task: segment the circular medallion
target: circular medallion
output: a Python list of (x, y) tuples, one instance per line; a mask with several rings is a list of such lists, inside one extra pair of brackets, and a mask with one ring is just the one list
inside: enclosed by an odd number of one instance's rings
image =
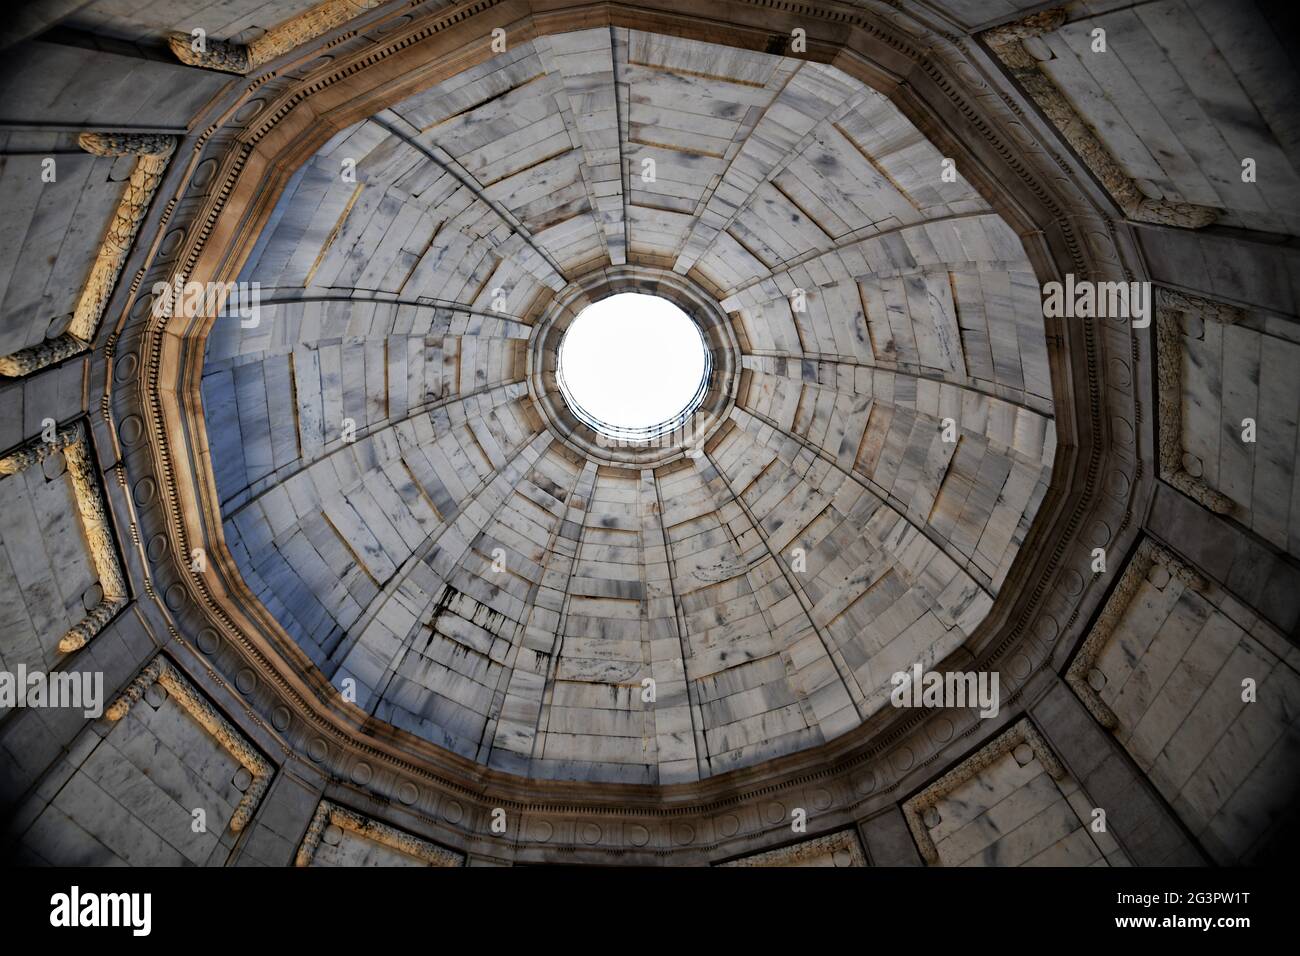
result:
[(211, 180), (218, 167), (218, 160), (215, 158), (211, 158), (204, 161), (198, 165), (190, 181), (190, 187), (197, 189), (202, 189), (206, 187)]
[(155, 481), (150, 477), (147, 476), (140, 479), (135, 485), (133, 491), (133, 497), (137, 505), (144, 506), (150, 503), (156, 495), (157, 487)]
[(215, 653), (219, 646), (219, 638), (216, 632), (209, 628), (203, 628), (197, 635), (197, 644), (200, 650), (205, 654), (210, 656)]
[(130, 380), (135, 374), (138, 364), (138, 359), (134, 353), (126, 353), (116, 360), (114, 372), (114, 378), (120, 383), (124, 383)]
[(164, 593), (164, 603), (171, 611), (178, 611), (186, 604), (187, 594), (184, 585), (176, 583), (167, 588)]
[(273, 710), (271, 716), (272, 725), (278, 732), (284, 732), (289, 726), (291, 717), (289, 709), (283, 705), (277, 705)]
[(528, 832), (531, 839), (535, 841), (544, 843), (549, 841), (553, 834), (553, 827), (551, 823), (545, 820), (532, 820), (528, 826)]
[(131, 415), (123, 419), (119, 428), (119, 437), (122, 442), (128, 445), (133, 445), (140, 441), (143, 434), (143, 423), (141, 418), (135, 415)]

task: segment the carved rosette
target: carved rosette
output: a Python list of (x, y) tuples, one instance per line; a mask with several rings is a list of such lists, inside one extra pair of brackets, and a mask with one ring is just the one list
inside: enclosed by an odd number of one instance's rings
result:
[(430, 866), (439, 867), (458, 867), (463, 865), (464, 857), (413, 835), (326, 800), (322, 800), (318, 806), (296, 855), (295, 867), (309, 867), (328, 825), (334, 825), (374, 842), (418, 859)]
[(1158, 286), (1156, 293), (1156, 350), (1158, 393), (1159, 467), (1161, 478), (1212, 512), (1229, 515), (1235, 507), (1232, 499), (1211, 488), (1200, 478), (1189, 474), (1184, 463), (1181, 377), (1183, 354), (1181, 315), (1231, 325), (1245, 316), (1235, 307)]
[(1121, 619), (1153, 567), (1158, 564), (1189, 587), (1199, 590), (1206, 588), (1205, 580), (1151, 539), (1146, 537), (1136, 551), (1099, 616), (1066, 672), (1065, 679), (1088, 710), (1101, 725), (1112, 730), (1118, 726), (1118, 718), (1090, 682), (1089, 678), (1099, 654), (1111, 639)]
[(67, 330), (56, 338), (0, 358), (0, 374), (13, 377), (29, 374), (88, 349), (98, 330), (106, 303), (111, 295), (136, 235), (176, 145), (176, 138), (170, 135), (85, 132), (78, 137), (80, 148), (94, 155), (110, 157), (134, 155), (139, 157), (103, 238)]
[(205, 39), (200, 50), (195, 49), (196, 39), (187, 34), (172, 34), (168, 41), (173, 53), (187, 65), (239, 74), (246, 74), (303, 44), (343, 25), (361, 13), (379, 6), (382, 0), (328, 0), (274, 27), (247, 45), (221, 40)]
[(153, 683), (163, 686), (178, 704), (249, 772), (252, 778), (228, 824), (233, 833), (241, 832), (248, 823), (269, 786), (274, 768), (243, 736), (227, 719), (215, 710), (186, 677), (163, 657), (159, 656), (154, 659), (128, 686), (105, 711), (105, 718), (112, 723), (122, 719)]
[(1024, 47), (1022, 40), (1055, 31), (1066, 22), (1066, 9), (1056, 8), (1039, 12), (1023, 19), (990, 30), (981, 35), (984, 41), (1098, 178), (1128, 218), (1138, 221), (1193, 229), (1209, 225), (1219, 217), (1219, 210), (1194, 204), (1153, 199), (1145, 196), (1049, 76), (1042, 70), (1039, 60)]
[(84, 537), (102, 594), (101, 598), (82, 620), (69, 629), (60, 640), (59, 651), (66, 654), (85, 646), (128, 602), (126, 583), (118, 557), (111, 524), (97, 477), (83, 423), (77, 423), (58, 432), (52, 442), (38, 440), (0, 461), (0, 475), (12, 475), (38, 464), (55, 452), (63, 454)]
[(1024, 717), (983, 748), (914, 797), (904, 803), (902, 807), (906, 821), (923, 859), (930, 865), (938, 865), (940, 861), (938, 852), (923, 817), (925, 812), (958, 787), (977, 776), (996, 761), (1023, 743), (1030, 747), (1048, 774), (1056, 781), (1064, 780), (1066, 773), (1064, 767), (1028, 717)]

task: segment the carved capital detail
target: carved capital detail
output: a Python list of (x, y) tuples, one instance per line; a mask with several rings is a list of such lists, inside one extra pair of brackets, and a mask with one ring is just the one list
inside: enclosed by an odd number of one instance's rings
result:
[(1084, 642), (1080, 647), (1065, 676), (1067, 682), (1092, 715), (1102, 726), (1112, 730), (1118, 726), (1118, 718), (1088, 680), (1101, 651), (1110, 641), (1121, 619), (1153, 567), (1158, 564), (1189, 587), (1200, 590), (1208, 585), (1197, 573), (1151, 539), (1147, 538), (1142, 541)]
[(39, 464), (52, 454), (61, 453), (64, 459), (84, 537), (102, 594), (99, 601), (82, 620), (69, 629), (60, 640), (58, 651), (66, 654), (85, 646), (128, 601), (127, 587), (113, 538), (111, 523), (97, 477), (83, 422), (78, 422), (59, 431), (52, 442), (38, 440), (0, 460), (0, 476), (13, 475)]
[(1158, 401), (1159, 465), (1161, 478), (1209, 510), (1221, 514), (1230, 514), (1236, 506), (1232, 500), (1187, 471), (1183, 461), (1182, 386), (1181, 376), (1183, 355), (1182, 330), (1179, 315), (1192, 316), (1200, 320), (1231, 324), (1244, 319), (1244, 313), (1233, 306), (1158, 286), (1156, 300), (1156, 350)]
[(1064, 780), (1066, 773), (1064, 767), (1028, 717), (1024, 717), (962, 763), (937, 780), (919, 794), (904, 803), (902, 807), (905, 818), (922, 857), (930, 866), (939, 864), (939, 854), (923, 818), (925, 811), (936, 805), (945, 796), (983, 771), (1022, 743), (1030, 747), (1048, 774), (1056, 781)]
[(327, 0), (314, 7), (270, 29), (259, 38), (246, 45), (222, 40), (204, 39), (201, 50), (196, 50), (194, 38), (186, 34), (172, 34), (168, 41), (173, 53), (187, 65), (243, 75), (309, 41), (343, 25), (361, 13), (379, 6), (382, 0)]
[(274, 768), (225, 717), (218, 712), (184, 675), (162, 656), (158, 656), (144, 669), (105, 711), (105, 718), (111, 722), (120, 721), (155, 681), (185, 710), (251, 774), (252, 780), (235, 810), (229, 825), (231, 832), (239, 833), (251, 819), (273, 776)]
[(1038, 59), (1025, 49), (1021, 41), (1053, 31), (1063, 25), (1066, 19), (1064, 7), (1036, 13), (1019, 21), (992, 29), (981, 35), (992, 51), (1017, 80), (1101, 182), (1128, 218), (1138, 221), (1193, 229), (1208, 225), (1216, 220), (1220, 213), (1217, 209), (1187, 203), (1153, 199), (1143, 195), (1132, 178), (1125, 172), (1108, 149), (1052, 80), (1041, 68)]
[(374, 842), (416, 858), (433, 867), (458, 867), (464, 865), (464, 857), (423, 839), (326, 800), (322, 800), (318, 806), (296, 855), (295, 862), (296, 867), (309, 867), (328, 825), (334, 825)]

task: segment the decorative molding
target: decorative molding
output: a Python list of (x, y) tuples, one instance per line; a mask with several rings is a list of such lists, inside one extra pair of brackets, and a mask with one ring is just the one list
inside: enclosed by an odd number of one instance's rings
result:
[[(159, 575), (174, 570), (193, 600), (176, 619), (187, 641), (198, 627), (212, 627), (234, 650), (214, 663), (227, 677), (238, 663), (264, 675), (279, 711), (290, 714), (280, 728), (286, 751), (320, 743), (323, 756), (310, 756), (326, 773), (337, 774), (356, 757), (375, 758), (387, 770), (369, 787), (379, 800), (397, 799), (410, 786), (411, 800), (429, 813), (445, 799), (457, 807), (505, 805), (550, 819), (558, 832), (574, 813), (641, 820), (656, 834), (652, 845), (625, 845), (610, 827), (595, 846), (560, 839), (521, 842), (508, 851), (534, 859), (570, 852), (591, 860), (706, 860), (736, 854), (783, 829), (741, 813), (738, 834), (715, 831), (705, 818), (721, 809), (750, 808), (772, 793), (791, 792), (813, 780), (836, 782), (833, 813), (843, 820), (896, 800), (895, 791), (943, 759), (945, 746), (931, 739), (921, 714), (874, 724), (791, 759), (776, 759), (723, 781), (683, 788), (676, 809), (662, 807), (654, 791), (585, 783), (543, 785), (464, 762), (399, 730), (378, 735), (343, 722), (322, 700), (310, 674), (294, 670), (293, 652), (235, 581), (229, 593), (213, 593), (208, 582), (161, 563)], [(937, 117), (952, 109), (970, 138), (960, 140), (1002, 172), (978, 180), (986, 194), (1000, 194), (1006, 181), (1034, 198), (1043, 212), (1032, 224), (1055, 241), (1025, 241), (1035, 268), (1120, 276), (1130, 244), (1081, 231), (1110, 226), (1063, 174), (1077, 177), (1078, 164), (1036, 139), (1024, 121), (1024, 98), (998, 74), (985, 84), (982, 63), (958, 40), (948, 42), (909, 19), (906, 33), (878, 3), (863, 12), (800, 5), (798, 15), (852, 27), (852, 41), (822, 40), (825, 51), (843, 51), (848, 72), (863, 79), (902, 56), (918, 68), (907, 94), (886, 90), (929, 137), (943, 128)], [(219, 180), (182, 194), (178, 224), (189, 229), (185, 252), (163, 264), (145, 264), (140, 278), (216, 279), (215, 265), (239, 253), (224, 234), (219, 250), (207, 247), (219, 217), (243, 212), (260, 192), (240, 176), (274, 131), (277, 144), (348, 115), (342, 108), (295, 116), (311, 97), (346, 83), (363, 85), (356, 98), (376, 96), (360, 81), (371, 66), (384, 76), (415, 75), (428, 64), (417, 57), (422, 40), (453, 27), (473, 39), (470, 20), (496, 0), (481, 0), (472, 6), (444, 10), (385, 34), (382, 43), (347, 34), (316, 45), (333, 53), (335, 62), (307, 79), (269, 74), (243, 90), (231, 89), (221, 108), (235, 108), (256, 90), (270, 100), (256, 126), (234, 131), (216, 125), (197, 135), (195, 153), (220, 162)], [(1031, 671), (1012, 699), (1044, 670), (1051, 651), (1077, 636), (1076, 620), (1100, 600), (1100, 586), (1086, 580), (1083, 596), (1066, 600), (1052, 582), (1063, 569), (1087, 567), (1084, 522), (1102, 516), (1122, 538), (1133, 506), (1124, 494), (1100, 495), (1101, 481), (1109, 468), (1132, 471), (1097, 444), (1077, 448), (1069, 485), (1050, 488), (1042, 516), (1050, 516), (1033, 561), (1023, 561), (1023, 601), (1008, 605), (980, 647), (982, 659), (1023, 655)], [(147, 419), (154, 454), (129, 466), (158, 476), (166, 509), (140, 518), (173, 543), (173, 560), (188, 551), (179, 545), (220, 539), (219, 522), (205, 531), (192, 515), (206, 514), (210, 503), (193, 483), (202, 466), (190, 436), (204, 434), (178, 378), (203, 348), (196, 327), (175, 333), (187, 339), (182, 354), (160, 348), (167, 320), (145, 317), (139, 388), (114, 395), (114, 411)], [(1107, 358), (1118, 354), (1131, 361), (1129, 336), (1117, 347), (1089, 323), (1058, 334), (1053, 372), (1062, 420), (1089, 422), (1088, 441), (1104, 431), (1105, 416), (1135, 423), (1133, 389), (1107, 380)], [(650, 0), (642, 7), (569, 4), (573, 10), (549, 11), (542, 34), (583, 19), (652, 30), (668, 19), (683, 35), (712, 40), (720, 23)], [(728, 45), (759, 50), (770, 35), (751, 17), (726, 33)], [(955, 739), (975, 744), (991, 732), (979, 719), (959, 722)], [(683, 841), (663, 828), (666, 816), (693, 822), (693, 834)], [(735, 6), (792, 10), (783, 0), (748, 0)], [(1066, 365), (1066, 344), (1083, 356), (1077, 372)], [(881, 758), (905, 752), (906, 764)], [(447, 53), (457, 63), (476, 54)]]
[(161, 655), (153, 660), (128, 686), (105, 711), (105, 718), (112, 723), (122, 719), (153, 683), (163, 686), (176, 701), (251, 774), (252, 779), (229, 822), (230, 830), (235, 833), (241, 832), (251, 819), (273, 776), (274, 768), (225, 717), (221, 715), (181, 672)]
[(1136, 183), (1123, 169), (1108, 149), (1049, 76), (1040, 68), (1040, 61), (1025, 48), (1021, 41), (1055, 31), (1067, 21), (1064, 7), (1037, 12), (1023, 19), (987, 31), (980, 36), (1101, 182), (1128, 217), (1137, 221), (1195, 229), (1211, 224), (1221, 213), (1215, 208), (1186, 203), (1152, 199), (1142, 194)]
[(1203, 578), (1150, 538), (1145, 538), (1130, 561), (1110, 597), (1066, 673), (1066, 681), (1096, 720), (1111, 731), (1118, 726), (1118, 718), (1088, 680), (1097, 658), (1110, 639), (1141, 585), (1155, 565), (1159, 565), (1190, 587), (1200, 590), (1207, 586)]
[[(526, 345), (525, 374), (529, 396), (542, 419), (562, 443), (587, 459), (603, 465), (636, 469), (656, 468), (684, 458), (691, 449), (701, 449), (731, 419), (738, 387), (740, 355), (734, 328), (723, 308), (695, 279), (655, 267), (634, 263), (593, 269), (567, 285), (558, 295), (548, 301), (534, 320)], [(692, 317), (711, 356), (712, 366), (700, 403), (679, 426), (647, 441), (611, 439), (601, 435), (587, 422), (576, 416), (563, 396), (558, 377), (558, 348), (564, 334), (586, 303), (618, 291), (651, 292), (672, 302)]]
[(1159, 469), (1161, 478), (1212, 512), (1229, 515), (1236, 507), (1232, 499), (1209, 486), (1203, 479), (1188, 472), (1184, 460), (1182, 410), (1182, 386), (1183, 330), (1179, 314), (1205, 321), (1233, 324), (1244, 319), (1244, 313), (1233, 306), (1158, 286), (1155, 305), (1158, 405)]
[(327, 827), (332, 824), (381, 845), (413, 857), (433, 867), (458, 867), (464, 865), (464, 857), (425, 840), (327, 800), (322, 800), (318, 806), (296, 854), (295, 867), (309, 867)]
[(384, 0), (327, 0), (270, 29), (257, 39), (246, 45), (222, 40), (204, 39), (204, 51), (194, 51), (192, 35), (182, 33), (171, 34), (168, 39), (169, 46), (178, 59), (187, 65), (237, 74), (246, 74), (297, 47), (343, 25), (355, 17), (380, 5)]
[(85, 152), (104, 157), (118, 157), (128, 155), (134, 155), (143, 157), (168, 158), (174, 152), (176, 144), (175, 137), (167, 134), (151, 134), (96, 132), (82, 132), (78, 138), (79, 145)]
[(1195, 316), (1203, 320), (1213, 321), (1223, 324), (1236, 324), (1245, 320), (1246, 314), (1244, 310), (1224, 302), (1209, 299), (1163, 286), (1156, 286), (1156, 307)]
[(1036, 12), (1016, 21), (1010, 22), (991, 29), (982, 34), (983, 39), (992, 47), (1017, 43), (1023, 39), (1037, 37), (1056, 30), (1066, 23), (1067, 13), (1064, 7), (1057, 7)]
[(786, 867), (803, 865), (806, 861), (826, 855), (833, 855), (840, 851), (847, 851), (850, 855), (849, 867), (865, 867), (867, 863), (858, 838), (853, 830), (844, 830), (788, 846), (772, 850), (720, 864), (725, 867)]
[(84, 425), (81, 421), (59, 431), (52, 443), (39, 439), (0, 461), (0, 475), (14, 475), (43, 461), (52, 454), (62, 453), (86, 544), (102, 595), (98, 603), (60, 639), (59, 653), (70, 653), (86, 645), (128, 601), (127, 587), (113, 538), (112, 526), (95, 472), (93, 461)]
[(85, 618), (66, 633), (59, 645), (60, 652), (69, 653), (86, 645), (128, 601), (128, 594), (112, 533), (112, 526), (98, 482), (83, 427), (78, 423), (76, 439), (62, 448), (83, 530), (102, 593), (101, 599)]
[(84, 133), (78, 138), (82, 149), (95, 155), (112, 157), (134, 155), (138, 158), (118, 207), (106, 233), (68, 331), (78, 339), (89, 342), (97, 331), (104, 307), (112, 291), (150, 202), (160, 183), (176, 144), (176, 137), (159, 135)]
[(207, 69), (244, 75), (253, 69), (249, 47), (242, 44), (207, 38), (203, 42), (204, 49), (200, 51), (193, 48), (194, 39), (190, 34), (176, 33), (168, 36), (168, 46), (181, 62), (191, 66)]
[(112, 292), (135, 237), (176, 145), (176, 138), (171, 135), (86, 132), (80, 135), (78, 142), (82, 149), (94, 155), (108, 157), (135, 155), (139, 157), (101, 243), (67, 330), (57, 337), (0, 358), (0, 375), (15, 377), (26, 375), (89, 349), (99, 327), (105, 306)]
[(56, 337), (26, 348), (7, 356), (0, 356), (0, 376), (18, 377), (27, 375), (87, 350), (90, 344), (66, 332)]
[(923, 859), (930, 865), (938, 865), (940, 861), (937, 849), (923, 820), (923, 814), (956, 788), (977, 776), (996, 761), (1022, 743), (1029, 745), (1052, 779), (1059, 781), (1067, 776), (1064, 767), (1034, 726), (1028, 717), (1024, 717), (984, 747), (901, 806), (907, 823)]

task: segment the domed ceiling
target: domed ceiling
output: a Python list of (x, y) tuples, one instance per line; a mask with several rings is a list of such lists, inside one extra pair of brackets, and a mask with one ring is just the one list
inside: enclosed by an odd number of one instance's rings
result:
[[(0, 37), (3, 215), (0, 225), (0, 759), (1, 855), (64, 865), (917, 865), (1230, 865), (1281, 860), (1294, 842), (1300, 621), (1298, 222), (1297, 79), (1278, 20), (1252, 4), (1168, 1), (997, 5), (968, 0), (463, 0), (188, 0), (184, 5), (84, 2), (36, 6)], [(699, 361), (674, 408), (625, 419), (578, 389), (577, 344), (594, 304), (615, 307), (629, 293), (657, 296)], [(893, 707), (893, 676), (916, 667), (997, 690), (997, 713), (954, 695)], [(600, 354), (623, 386), (658, 362), (665, 326)], [(1056, 283), (1104, 301), (1107, 312), (1050, 309)], [(22, 670), (74, 699), (14, 699)]]
[[(261, 286), (258, 323), (218, 318), (207, 339), (201, 396), (226, 542), (247, 586), (330, 683), (376, 719), (498, 770), (532, 777), (666, 784), (708, 777), (835, 739), (887, 705), (891, 673), (945, 659), (969, 639), (999, 593), (1051, 478), (1055, 433), (1039, 286), (1017, 236), (889, 99), (827, 64), (604, 26), (531, 39), (341, 131), (293, 173), (238, 279)], [(699, 323), (714, 360), (708, 395), (683, 431), (655, 444), (612, 447), (565, 410), (554, 376), (558, 337), (584, 305), (620, 291), (654, 292), (679, 304)]]

